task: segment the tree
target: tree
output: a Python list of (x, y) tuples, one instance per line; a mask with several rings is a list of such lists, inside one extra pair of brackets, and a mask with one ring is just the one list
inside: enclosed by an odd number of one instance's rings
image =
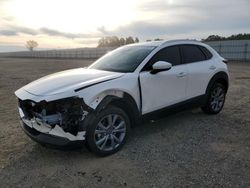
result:
[(225, 40), (225, 38), (218, 35), (212, 35), (208, 36), (205, 40), (204, 38), (204, 41), (218, 41)]
[(243, 34), (232, 35), (228, 37), (224, 37), (217, 35), (211, 35), (206, 38), (207, 39), (202, 39), (202, 41), (216, 41), (231, 40), (249, 40), (250, 38), (250, 34), (245, 33)]
[(122, 38), (120, 38), (120, 43), (121, 47), (123, 45), (125, 45), (125, 40), (122, 36)]
[(137, 37), (134, 39), (130, 36), (125, 39), (123, 38), (124, 37), (120, 38), (116, 36), (109, 36), (105, 37), (102, 37), (98, 42), (98, 46), (96, 47), (117, 47), (122, 46), (126, 44), (131, 44), (137, 42), (139, 42), (139, 39)]
[(118, 37), (116, 36), (112, 36), (110, 39), (110, 45), (113, 47), (120, 46), (120, 41)]
[(156, 38), (155, 37), (154, 41), (162, 41), (164, 39)]
[(130, 44), (135, 43), (134, 39), (130, 36), (126, 38), (126, 44)]
[(25, 45), (28, 50), (33, 51), (33, 49), (37, 47), (38, 45), (38, 43), (36, 41), (30, 40), (26, 42), (26, 45)]

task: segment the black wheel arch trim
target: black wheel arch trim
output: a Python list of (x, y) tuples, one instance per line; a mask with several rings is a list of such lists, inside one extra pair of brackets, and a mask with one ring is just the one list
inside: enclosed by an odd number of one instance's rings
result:
[(135, 101), (132, 96), (125, 92), (124, 91), (124, 96), (121, 98), (116, 96), (110, 95), (106, 96), (100, 103), (95, 110), (95, 113), (98, 113), (109, 105), (113, 105), (118, 107), (124, 110), (128, 115), (130, 119), (132, 127), (140, 122), (140, 117), (141, 115), (137, 105)]
[(223, 81), (226, 85), (225, 84), (226, 90), (227, 92), (229, 85), (229, 80), (228, 76), (226, 72), (221, 71), (217, 73), (216, 73), (210, 80), (207, 87), (206, 92), (206, 94), (207, 96), (210, 90), (214, 84), (215, 82), (219, 81)]

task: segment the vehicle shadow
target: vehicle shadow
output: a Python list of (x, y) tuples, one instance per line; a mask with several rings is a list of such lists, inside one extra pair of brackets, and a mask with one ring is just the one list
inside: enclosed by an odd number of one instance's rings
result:
[[(131, 128), (129, 139), (128, 139), (126, 144), (130, 144), (134, 142), (132, 141), (138, 136), (142, 138), (152, 134), (156, 134), (160, 132), (163, 132), (170, 129), (175, 129), (177, 130), (180, 125), (184, 124), (188, 120), (192, 119), (197, 116), (202, 117), (207, 116), (200, 110), (196, 108), (192, 108), (194, 109), (189, 109), (182, 111), (162, 112), (156, 115), (153, 115), (142, 119), (140, 123)], [(35, 153), (44, 151), (51, 152), (52, 155), (60, 155), (61, 157), (61, 154), (65, 155), (70, 154), (70, 156), (78, 155), (78, 154), (82, 156), (80, 157), (86, 156), (94, 158), (98, 157), (90, 152), (89, 151), (85, 143), (82, 145), (73, 145), (69, 147), (56, 147), (49, 145), (43, 145), (36, 143), (34, 143), (32, 149), (30, 152), (34, 151)], [(31, 142), (33, 142), (32, 139)]]
[(183, 124), (185, 124), (190, 121), (190, 119), (196, 118), (200, 118), (206, 116), (199, 108), (194, 108), (190, 109), (187, 109), (183, 111), (177, 111), (179, 110), (168, 112), (170, 111), (164, 112), (164, 111), (158, 114), (147, 117), (143, 119), (141, 123), (135, 126), (132, 130), (132, 135), (134, 134), (138, 135), (138, 134), (143, 137), (147, 137), (149, 135), (156, 133), (163, 132), (167, 130), (174, 130), (172, 129), (178, 130), (180, 126), (186, 126)]
[[(187, 142), (187, 137), (192, 133), (197, 121), (201, 123), (207, 119), (207, 115), (203, 114), (200, 110), (194, 109), (170, 114), (162, 113), (152, 119), (144, 119), (142, 123), (132, 128), (131, 133), (127, 141), (122, 150), (115, 154), (105, 157), (99, 157), (89, 151), (85, 146), (78, 148), (69, 148), (61, 150), (43, 146), (30, 140), (31, 141), (27, 143), (26, 148), (19, 157), (13, 159), (4, 169), (0, 169), (1, 174), (0, 181), (3, 181), (3, 184), (7, 182), (7, 177), (10, 177), (10, 174), (15, 174), (15, 177), (11, 177), (10, 181), (24, 182), (23, 179), (36, 179), (29, 185), (34, 186), (34, 182), (39, 182), (43, 185), (51, 185), (56, 177), (60, 182), (64, 182), (64, 178), (70, 176), (72, 180), (77, 181), (77, 178), (83, 178), (82, 181), (86, 178), (91, 182), (98, 181), (101, 176), (99, 173), (104, 173), (107, 177), (112, 170), (119, 170), (120, 176), (123, 172), (128, 173), (131, 171), (127, 170), (123, 171), (122, 169), (130, 169), (137, 173), (134, 178), (139, 177), (141, 172), (139, 166), (150, 158), (155, 159), (159, 159), (165, 161), (166, 157), (172, 156), (172, 152), (168, 151), (171, 147), (173, 148), (178, 147), (178, 144)], [(202, 137), (201, 129), (198, 129), (192, 136)], [(179, 150), (174, 152), (179, 152)]]
[[(137, 125), (131, 129), (130, 135), (123, 149), (118, 153), (104, 158), (114, 158), (121, 157), (125, 153), (129, 154), (133, 150), (138, 148), (137, 142), (141, 140), (150, 143), (151, 137), (153, 135), (157, 135), (159, 134), (164, 137), (171, 137), (175, 134), (178, 134), (179, 130), (185, 131), (185, 124), (196, 118), (201, 118), (205, 116), (200, 110), (195, 109), (193, 110), (186, 110), (181, 112), (167, 113), (161, 113), (157, 116), (147, 119), (143, 119), (142, 123)], [(30, 140), (30, 141), (25, 148), (29, 148), (22, 154), (20, 158), (16, 158), (11, 163), (10, 168), (17, 168), (14, 166), (20, 166), (23, 162), (24, 166), (28, 161), (29, 166), (41, 164), (47, 165), (53, 161), (53, 165), (57, 164), (60, 165), (65, 163), (72, 164), (76, 161), (85, 163), (97, 160), (103, 160), (103, 158), (95, 155), (89, 151), (85, 145), (63, 149), (61, 148), (45, 147), (41, 145)]]

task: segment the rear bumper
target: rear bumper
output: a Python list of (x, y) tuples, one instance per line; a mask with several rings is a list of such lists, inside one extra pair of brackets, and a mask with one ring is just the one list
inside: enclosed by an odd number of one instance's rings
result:
[(82, 145), (84, 144), (84, 140), (73, 140), (75, 141), (70, 140), (67, 138), (61, 137), (40, 132), (33, 128), (32, 128), (26, 124), (22, 121), (21, 120), (21, 125), (25, 133), (33, 140), (39, 143), (53, 146), (60, 147), (66, 147), (71, 146)]

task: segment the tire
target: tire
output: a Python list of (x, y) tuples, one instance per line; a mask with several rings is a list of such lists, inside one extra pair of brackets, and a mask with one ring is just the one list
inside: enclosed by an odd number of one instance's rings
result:
[(117, 107), (113, 106), (108, 106), (108, 107), (104, 109), (99, 113), (97, 114), (92, 122), (88, 127), (86, 137), (87, 147), (94, 153), (100, 156), (105, 156), (110, 155), (115, 153), (121, 149), (125, 143), (129, 133), (130, 129), (130, 121), (126, 113), (121, 109)]
[(209, 114), (218, 114), (222, 109), (223, 108), (226, 96), (226, 90), (224, 85), (216, 82), (209, 91), (207, 100), (205, 106), (201, 107), (204, 113)]

